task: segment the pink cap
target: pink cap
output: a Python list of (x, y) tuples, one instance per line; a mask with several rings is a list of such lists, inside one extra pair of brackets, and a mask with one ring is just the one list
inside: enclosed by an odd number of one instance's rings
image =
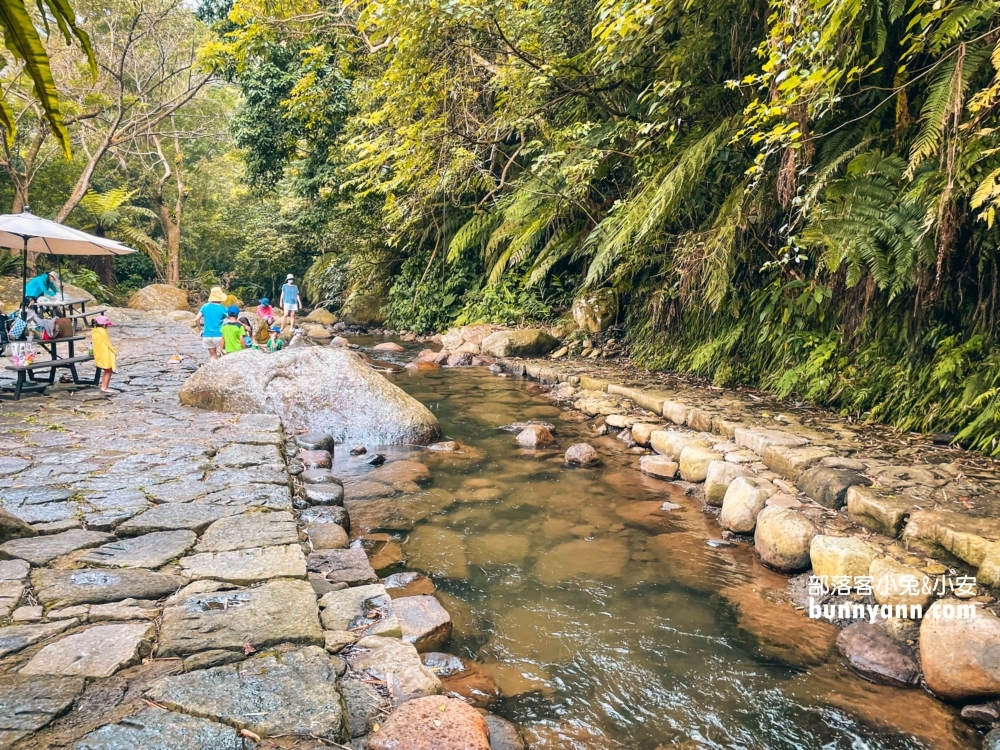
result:
[(111, 320), (107, 317), (102, 314), (94, 317), (94, 323), (104, 326), (112, 326), (114, 325)]

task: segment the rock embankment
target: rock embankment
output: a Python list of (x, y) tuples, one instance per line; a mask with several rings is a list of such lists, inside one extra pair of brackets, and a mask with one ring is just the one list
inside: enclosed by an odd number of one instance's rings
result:
[(989, 460), (924, 439), (900, 451), (898, 438), (805, 409), (789, 409), (765, 397), (643, 382), (626, 365), (596, 365), (562, 358), (552, 361), (503, 358), (499, 363), (508, 373), (549, 383), (551, 398), (570, 403), (601, 434), (616, 434), (636, 455), (636, 469), (665, 481), (676, 481), (704, 499), (706, 511), (718, 513), (722, 543), (748, 542), (765, 565), (786, 574), (806, 574), (792, 580), (791, 592), (809, 616), (844, 627), (861, 619), (867, 623), (845, 629), (838, 645), (848, 664), (867, 678), (906, 687), (920, 683), (941, 699), (966, 705), (962, 714), (977, 726), (998, 712), (990, 701), (1000, 698), (1000, 620), (995, 613), (1000, 607), (993, 593), (1000, 580), (1000, 477)]

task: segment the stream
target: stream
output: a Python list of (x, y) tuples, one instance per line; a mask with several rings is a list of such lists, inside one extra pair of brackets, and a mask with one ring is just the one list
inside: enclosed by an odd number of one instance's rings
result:
[[(400, 373), (389, 378), (436, 413), (446, 438), (476, 449), (462, 457), (405, 447), (387, 455), (427, 463), (433, 474), (431, 482), (405, 501), (430, 504), (411, 532), (398, 532), (408, 569), (429, 573), (455, 625), (449, 651), (482, 664), (498, 681), (506, 697), (495, 711), (519, 725), (534, 750), (654, 750), (708, 748), (879, 750), (972, 748), (976, 742), (956, 713), (921, 690), (903, 690), (866, 683), (843, 666), (834, 646), (838, 630), (795, 611), (787, 600), (788, 579), (761, 566), (747, 545), (710, 546), (706, 540), (719, 538), (719, 525), (683, 487), (640, 475), (637, 457), (612, 436), (597, 437), (588, 424), (562, 420), (576, 415), (545, 397), (535, 383), (494, 376), (483, 367)], [(522, 450), (501, 424), (537, 419), (556, 425), (557, 448), (545, 451)], [(598, 468), (569, 468), (562, 459), (567, 446), (586, 440), (603, 456)], [(344, 450), (338, 453), (334, 469), (347, 477), (370, 469)], [(412, 358), (413, 348), (394, 359), (398, 364)], [(376, 340), (355, 338), (367, 350)]]

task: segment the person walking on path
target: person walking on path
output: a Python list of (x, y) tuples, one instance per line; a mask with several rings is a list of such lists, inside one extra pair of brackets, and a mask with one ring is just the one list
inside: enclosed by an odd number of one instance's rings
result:
[(92, 343), (95, 365), (101, 372), (100, 392), (107, 394), (113, 393), (109, 386), (112, 375), (116, 367), (118, 349), (112, 345), (107, 329), (114, 324), (105, 315), (98, 315), (93, 318), (92, 325)]
[(294, 328), (296, 311), (301, 308), (301, 301), (298, 288), (295, 284), (293, 274), (288, 274), (285, 284), (282, 286), (281, 291), (282, 316), (281, 327), (284, 328), (286, 316), (290, 316), (290, 325)]
[(227, 316), (227, 308), (222, 304), (227, 297), (220, 287), (216, 286), (211, 289), (208, 302), (202, 306), (195, 320), (196, 323), (203, 322), (202, 341), (204, 347), (208, 350), (211, 361), (216, 360), (223, 344), (222, 325)]

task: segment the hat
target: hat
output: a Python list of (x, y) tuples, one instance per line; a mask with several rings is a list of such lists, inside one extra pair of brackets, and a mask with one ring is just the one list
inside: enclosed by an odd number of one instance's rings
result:
[(267, 298), (262, 298), (259, 300), (259, 304), (263, 306), (267, 306), (269, 303), (269, 299)]
[(229, 316), (238, 316), (240, 312), (239, 307), (235, 305), (231, 305), (227, 308), (227, 312)]
[(114, 325), (110, 319), (104, 315), (96, 315), (93, 319), (94, 323), (101, 326), (112, 326)]
[(281, 329), (279, 325), (272, 325), (269, 330), (272, 332), (279, 333), (281, 332)]
[(294, 275), (290, 273), (290, 274), (287, 275), (286, 280), (286, 281), (290, 281), (294, 279)]
[(220, 286), (215, 286), (211, 288), (209, 298), (209, 302), (218, 303), (224, 302), (226, 298), (226, 294), (225, 294)]

